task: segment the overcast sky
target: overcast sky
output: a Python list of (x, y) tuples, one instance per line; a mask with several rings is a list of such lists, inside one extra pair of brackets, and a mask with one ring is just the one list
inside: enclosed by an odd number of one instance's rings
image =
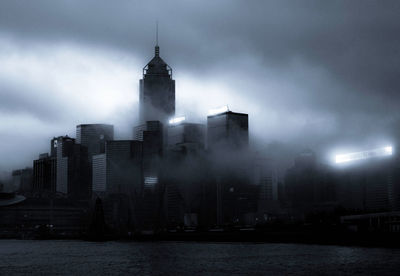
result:
[(337, 152), (396, 143), (400, 121), (400, 34), (400, 1), (394, 1), (139, 1), (34, 1), (2, 0), (0, 7), (0, 171), (30, 166), (39, 153), (48, 152), (51, 137), (67, 134), (75, 138), (75, 125), (83, 123), (111, 123), (115, 125), (117, 138), (131, 138), (131, 128), (136, 122), (138, 110), (138, 82), (141, 77), (143, 66), (154, 56), (155, 22), (159, 20), (159, 40), (161, 56), (173, 69), (176, 85), (177, 115), (185, 115), (192, 121), (204, 121), (208, 109), (227, 104), (234, 111), (249, 113), (250, 129), (253, 144), (262, 147), (274, 141), (300, 148), (312, 148), (325, 157)]

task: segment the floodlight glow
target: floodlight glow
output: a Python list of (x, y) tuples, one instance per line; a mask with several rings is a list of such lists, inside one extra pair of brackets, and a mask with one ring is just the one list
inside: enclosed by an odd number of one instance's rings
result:
[(209, 110), (208, 114), (209, 116), (214, 115), (215, 115), (227, 112), (229, 111), (229, 109), (227, 105), (217, 108)]
[(169, 124), (177, 124), (182, 122), (186, 120), (185, 116), (180, 116), (182, 117), (176, 117), (169, 120)]
[(158, 182), (158, 177), (156, 176), (147, 176), (149, 177), (144, 177), (144, 184), (145, 188), (153, 188)]
[(347, 154), (336, 155), (335, 162), (338, 163), (344, 163), (359, 160), (374, 158), (374, 157), (389, 156), (393, 154), (393, 150), (392, 146), (387, 146), (387, 147), (360, 152), (351, 153)]

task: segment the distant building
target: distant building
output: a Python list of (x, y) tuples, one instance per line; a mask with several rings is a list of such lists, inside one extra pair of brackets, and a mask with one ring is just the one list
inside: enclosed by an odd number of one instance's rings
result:
[(160, 131), (162, 128), (162, 123), (159, 121), (148, 121), (138, 126), (134, 127), (134, 132), (133, 134), (134, 140), (143, 141), (143, 133), (146, 131)]
[(91, 163), (91, 157), (94, 155), (104, 153), (105, 149), (105, 142), (109, 140), (114, 140), (114, 129), (113, 125), (105, 124), (81, 124), (76, 127), (76, 144), (80, 144), (83, 146), (87, 147), (88, 151), (89, 160)]
[(142, 177), (141, 174), (142, 146), (142, 142), (133, 140), (115, 140), (106, 142), (105, 153), (93, 156), (92, 166), (93, 170), (92, 187), (94, 192), (99, 195), (111, 194), (132, 193), (140, 191), (140, 185)]
[(33, 171), (32, 168), (28, 168), (16, 170), (15, 169), (12, 173), (12, 183), (14, 187), (15, 188), (22, 194), (30, 196), (33, 192), (33, 183), (32, 179), (33, 175)]
[(400, 210), (400, 168), (397, 159), (393, 158), (377, 159), (357, 162), (336, 169), (334, 174), (336, 182), (339, 204), (346, 209), (358, 212), (377, 212), (396, 211)]
[(43, 154), (40, 154), (39, 159), (33, 161), (33, 189), (35, 196), (39, 196), (39, 197), (52, 194), (55, 194), (56, 190), (56, 179), (57, 181), (56, 174), (57, 170), (56, 161), (56, 157), (51, 157), (47, 153)]
[(336, 188), (335, 183), (328, 167), (318, 163), (314, 152), (310, 150), (305, 150), (297, 155), (295, 159), (294, 166), (287, 171), (285, 178), (285, 185), (286, 193), (292, 207), (293, 211), (299, 215), (303, 215), (312, 212), (331, 210), (335, 207), (337, 197), (336, 196)]
[(166, 124), (170, 118), (175, 116), (175, 80), (172, 79), (172, 69), (162, 59), (159, 54), (159, 46), (155, 45), (155, 56), (143, 69), (143, 79), (140, 80), (139, 88), (139, 122), (142, 124), (148, 121), (159, 121)]
[(86, 147), (75, 143), (75, 139), (65, 136), (60, 136), (54, 140), (53, 146), (57, 148), (56, 153), (56, 164), (57, 169), (56, 178), (56, 192), (72, 198), (89, 198), (91, 193), (90, 184), (90, 165), (88, 157), (88, 152)]
[(205, 145), (205, 127), (203, 124), (187, 123), (182, 123), (169, 125), (168, 130), (168, 135), (167, 139), (169, 147), (180, 145), (188, 145), (186, 146), (192, 145), (196, 148), (200, 149), (204, 149)]
[(227, 111), (222, 113), (214, 115), (207, 116), (207, 148), (211, 151), (222, 150), (222, 151), (235, 149), (235, 150), (248, 148), (249, 143), (248, 120), (248, 114), (236, 113), (231, 111)]

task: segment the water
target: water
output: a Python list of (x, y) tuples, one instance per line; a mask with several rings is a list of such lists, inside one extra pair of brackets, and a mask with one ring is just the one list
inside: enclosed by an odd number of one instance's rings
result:
[(59, 241), (0, 240), (0, 275), (108, 275), (112, 274), (127, 275), (278, 275), (400, 275), (400, 249), (371, 248), (290, 244), (225, 243), (167, 242), (105, 242)]

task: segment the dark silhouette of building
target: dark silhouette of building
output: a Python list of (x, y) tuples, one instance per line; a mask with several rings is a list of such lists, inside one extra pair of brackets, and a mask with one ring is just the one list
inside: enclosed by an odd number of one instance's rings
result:
[(90, 172), (91, 174), (90, 163), (88, 159), (88, 154), (87, 147), (75, 143), (75, 139), (65, 136), (60, 136), (52, 142), (53, 146), (57, 148), (56, 153), (57, 172), (56, 188), (57, 193), (73, 198), (82, 199), (90, 197), (91, 193)]
[(132, 193), (134, 188), (138, 189), (140, 187), (141, 179), (142, 146), (142, 142), (133, 140), (115, 140), (113, 141), (107, 141), (105, 147), (105, 153), (93, 156), (93, 160), (92, 164), (93, 168), (93, 185), (92, 183), (93, 191), (99, 194), (109, 194)]
[(139, 122), (142, 124), (148, 121), (159, 121), (166, 124), (171, 117), (174, 117), (175, 113), (175, 80), (172, 79), (172, 70), (159, 55), (159, 47), (157, 43), (155, 47), (155, 56), (143, 69), (143, 79), (140, 80), (139, 101)]
[(397, 158), (380, 158), (355, 162), (342, 167), (336, 168), (334, 176), (336, 182), (339, 205), (351, 212), (379, 212), (396, 211), (400, 210), (400, 171)]
[(285, 187), (287, 196), (294, 212), (301, 217), (312, 212), (332, 210), (336, 204), (336, 186), (331, 174), (330, 168), (318, 163), (314, 152), (310, 150), (305, 150), (297, 155), (295, 159), (294, 166), (287, 171), (285, 178)]
[(14, 188), (16, 188), (19, 192), (20, 193), (24, 195), (32, 195), (33, 191), (33, 172), (32, 168), (28, 168), (16, 170), (15, 169), (12, 173), (12, 181)]
[(189, 149), (192, 148), (193, 150), (200, 149), (205, 149), (205, 126), (202, 124), (189, 123), (183, 122), (184, 123), (173, 124), (169, 124), (168, 130), (168, 135), (167, 139), (168, 147), (180, 146), (184, 146)]
[(33, 191), (34, 195), (39, 197), (46, 196), (54, 195), (56, 191), (56, 179), (57, 181), (56, 175), (57, 169), (56, 162), (56, 158), (48, 155), (48, 153), (44, 153), (39, 155), (39, 159), (33, 161)]
[(159, 121), (146, 121), (145, 123), (138, 126), (134, 127), (134, 132), (133, 134), (134, 140), (143, 141), (143, 135), (144, 131), (159, 131), (162, 127), (162, 123)]
[(212, 151), (216, 151), (220, 150), (224, 151), (229, 150), (233, 150), (246, 149), (249, 143), (248, 122), (248, 114), (236, 113), (231, 111), (227, 111), (215, 115), (211, 115), (207, 117), (207, 146), (208, 150)]
[(105, 142), (109, 140), (114, 140), (114, 129), (113, 125), (105, 124), (81, 124), (76, 127), (76, 144), (80, 144), (83, 146), (87, 147), (88, 151), (89, 160), (91, 163), (91, 157), (96, 154), (104, 153), (105, 149)]

